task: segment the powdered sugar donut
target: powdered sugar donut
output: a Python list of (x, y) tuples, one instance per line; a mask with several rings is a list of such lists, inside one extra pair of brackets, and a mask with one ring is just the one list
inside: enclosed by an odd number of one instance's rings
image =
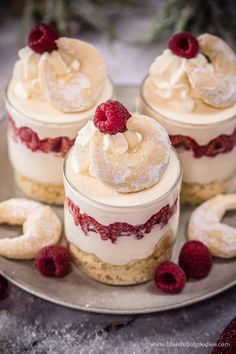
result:
[(216, 108), (224, 108), (233, 105), (236, 101), (236, 57), (232, 49), (219, 37), (207, 33), (201, 35), (197, 38), (199, 43), (200, 51), (209, 58), (213, 66), (213, 70), (211, 71), (207, 68), (198, 65), (192, 61), (187, 62), (187, 72), (189, 80), (193, 89), (204, 102)]
[(50, 60), (50, 54), (44, 53), (39, 65), (39, 76), (40, 84), (47, 98), (55, 108), (63, 112), (78, 112), (86, 110), (92, 107), (97, 101), (104, 87), (107, 74), (104, 61), (100, 53), (91, 45), (83, 41), (63, 37), (56, 40), (58, 49), (62, 56), (66, 57), (68, 55), (76, 60), (76, 66), (78, 66), (73, 73), (66, 73), (59, 78)]
[(6, 238), (0, 239), (0, 256), (15, 259), (30, 259), (34, 258), (42, 247), (55, 244), (59, 241), (61, 234), (61, 222), (51, 208), (36, 202), (18, 198), (13, 198), (0, 203), (0, 224), (5, 223), (11, 225), (23, 225), (23, 233), (21, 236), (13, 238)]
[(131, 152), (127, 152), (121, 155), (113, 155), (103, 149), (103, 134), (99, 133), (94, 135), (91, 142), (90, 155), (90, 166), (91, 174), (99, 179), (115, 188), (119, 192), (126, 193), (140, 191), (148, 188), (157, 183), (165, 172), (169, 162), (171, 147), (166, 130), (153, 119), (143, 115), (134, 115), (128, 119), (126, 126), (128, 131), (139, 133), (142, 139), (137, 149)]
[(236, 194), (230, 194), (228, 195), (219, 195), (205, 202), (194, 210), (191, 216), (188, 227), (188, 238), (191, 240), (198, 240), (204, 243), (209, 249), (212, 255), (222, 258), (231, 258), (236, 256), (236, 228), (220, 222), (221, 220), (227, 210), (236, 209)]

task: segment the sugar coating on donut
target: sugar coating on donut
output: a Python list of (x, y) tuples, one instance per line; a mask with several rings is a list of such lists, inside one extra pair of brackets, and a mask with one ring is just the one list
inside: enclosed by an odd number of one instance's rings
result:
[(119, 192), (126, 193), (140, 191), (150, 187), (158, 182), (168, 167), (171, 149), (169, 138), (166, 130), (153, 119), (143, 115), (134, 115), (127, 121), (127, 130), (137, 132), (142, 136), (142, 140), (136, 151), (130, 152), (117, 156), (104, 151), (102, 145), (103, 135), (98, 131), (92, 139), (90, 153), (91, 158), (90, 169), (92, 175), (115, 188)]
[(198, 36), (199, 47), (201, 52), (208, 57), (212, 65), (213, 71), (211, 71), (205, 67), (200, 66), (192, 61), (187, 63), (186, 72), (192, 88), (199, 98), (209, 105), (218, 108), (224, 108), (232, 106), (236, 101), (236, 57), (232, 49), (220, 38), (210, 34), (206, 33)]
[(23, 233), (21, 236), (13, 238), (6, 238), (0, 239), (0, 255), (6, 257), (14, 259), (30, 259), (34, 258), (42, 247), (57, 243), (59, 241), (61, 234), (61, 223), (59, 219), (50, 207), (39, 203), (23, 199), (14, 198), (0, 203), (0, 224), (5, 223), (12, 225), (23, 225)]
[(227, 195), (219, 195), (205, 202), (194, 210), (190, 218), (188, 229), (188, 238), (191, 240), (198, 240), (204, 243), (209, 249), (212, 255), (223, 258), (230, 258), (236, 256), (236, 228), (220, 222), (221, 220), (227, 210), (231, 210), (236, 209), (236, 194), (229, 194)]
[(92, 46), (86, 42), (75, 39), (66, 38), (62, 37), (57, 40), (58, 49), (61, 54), (68, 55), (78, 60), (79, 64), (79, 70), (65, 75), (59, 78), (50, 61), (49, 53), (44, 53), (39, 63), (39, 77), (40, 83), (46, 97), (55, 108), (63, 112), (78, 112), (86, 110), (92, 107), (97, 101), (105, 85), (106, 78), (107, 76), (105, 63), (100, 53)]

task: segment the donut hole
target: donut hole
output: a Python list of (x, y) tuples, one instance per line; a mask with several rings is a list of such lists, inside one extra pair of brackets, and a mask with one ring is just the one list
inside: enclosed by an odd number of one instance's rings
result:
[(22, 235), (22, 226), (16, 225), (1, 224), (0, 226), (1, 232), (0, 239), (7, 238), (14, 238), (19, 236)]
[(236, 228), (236, 210), (228, 210), (224, 215), (221, 222), (230, 226)]

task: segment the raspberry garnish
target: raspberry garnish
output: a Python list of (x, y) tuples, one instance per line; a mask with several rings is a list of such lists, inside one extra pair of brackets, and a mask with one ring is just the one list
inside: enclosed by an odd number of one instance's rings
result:
[(212, 354), (235, 354), (236, 352), (236, 316), (228, 325), (224, 330), (220, 336), (217, 342), (212, 351)]
[(45, 52), (52, 52), (52, 51), (57, 49), (57, 46), (56, 41), (58, 38), (58, 34), (54, 29), (54, 28), (49, 25), (44, 24), (40, 24), (35, 26), (31, 29), (31, 30), (28, 37), (28, 44), (31, 49), (35, 52), (39, 54), (41, 54)]
[(36, 263), (35, 263), (37, 268), (41, 273), (42, 274), (49, 277), (62, 277), (66, 275), (70, 269), (71, 259), (69, 251), (64, 246), (58, 245), (51, 245), (53, 246), (49, 246), (42, 248), (36, 258)]
[(210, 253), (208, 249), (202, 242), (195, 240), (189, 241), (184, 244), (180, 252), (179, 257), (179, 264), (185, 273), (187, 277), (195, 278), (196, 279), (200, 279), (206, 277), (209, 273), (211, 269), (212, 265), (212, 258)]
[(31, 129), (27, 127), (21, 127), (18, 133), (21, 140), (30, 150), (35, 151), (38, 149), (40, 142), (38, 137), (36, 133)]
[(157, 287), (158, 288), (163, 291), (167, 293), (177, 293), (181, 292), (184, 287), (186, 282), (186, 278), (184, 273), (182, 269), (176, 264), (170, 261), (163, 261), (158, 267), (155, 274), (155, 283)]
[(120, 132), (124, 132), (126, 129), (126, 125), (127, 121), (131, 116), (127, 109), (119, 102), (115, 100), (110, 99), (104, 103), (100, 104), (97, 108), (95, 112), (94, 119), (94, 125), (103, 133), (107, 133), (112, 135)]
[(2, 300), (7, 297), (8, 293), (8, 282), (1, 274), (0, 277), (0, 300)]
[(182, 57), (189, 59), (194, 57), (198, 54), (199, 46), (197, 39), (190, 33), (188, 32), (181, 32), (172, 36), (168, 44), (169, 49), (176, 55)]

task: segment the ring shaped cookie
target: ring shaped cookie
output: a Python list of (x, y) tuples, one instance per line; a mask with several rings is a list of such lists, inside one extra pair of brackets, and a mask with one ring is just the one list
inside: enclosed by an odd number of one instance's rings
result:
[(220, 222), (226, 211), (229, 210), (236, 209), (236, 194), (230, 194), (228, 195), (219, 195), (205, 202), (194, 210), (190, 218), (188, 229), (188, 238), (191, 240), (198, 240), (204, 243), (209, 249), (212, 255), (222, 258), (231, 258), (236, 256), (236, 228)]
[(13, 238), (6, 238), (0, 239), (0, 256), (15, 259), (30, 259), (34, 258), (42, 247), (55, 244), (59, 241), (61, 234), (61, 222), (51, 208), (36, 202), (23, 199), (13, 198), (0, 203), (0, 224), (5, 223), (11, 225), (23, 225), (23, 233), (21, 236)]
[(57, 41), (58, 50), (66, 55), (68, 55), (78, 60), (80, 65), (78, 72), (69, 73), (62, 78), (58, 78), (53, 66), (50, 62), (48, 54), (47, 54), (40, 60), (39, 71), (39, 78), (41, 86), (46, 96), (53, 106), (60, 111), (65, 112), (78, 112), (86, 110), (95, 105), (104, 87), (107, 75), (104, 60), (100, 53), (91, 45), (83, 41), (61, 37)]
[(102, 142), (103, 140), (103, 134), (95, 134), (91, 142), (90, 156), (91, 158), (91, 174), (114, 188), (119, 192), (126, 193), (139, 191), (151, 187), (159, 181), (166, 170), (169, 162), (171, 147), (167, 133), (164, 128), (151, 118), (143, 115), (135, 115), (127, 120), (127, 130), (141, 133), (142, 140), (136, 151), (130, 153), (126, 153), (122, 155), (114, 155), (104, 151)]
[(224, 108), (233, 105), (236, 101), (236, 56), (230, 47), (219, 37), (209, 34), (202, 34), (196, 39), (198, 39), (200, 51), (209, 58), (215, 71), (211, 71), (207, 68), (199, 66), (192, 60), (187, 63), (187, 72), (189, 80), (193, 89), (204, 102), (216, 108)]

